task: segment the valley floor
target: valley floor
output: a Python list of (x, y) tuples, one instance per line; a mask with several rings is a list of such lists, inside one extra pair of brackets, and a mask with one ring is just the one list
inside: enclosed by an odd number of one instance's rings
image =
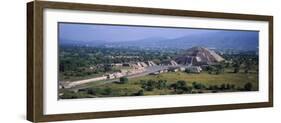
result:
[(238, 73), (233, 73), (230, 69), (226, 69), (225, 71), (219, 74), (211, 74), (206, 71), (199, 73), (173, 72), (162, 73), (157, 75), (146, 75), (141, 77), (129, 78), (127, 82), (122, 84), (113, 82), (109, 83), (105, 83), (104, 81), (100, 81), (86, 84), (75, 88), (65, 89), (60, 90), (60, 99), (81, 98), (108, 97), (133, 96), (158, 95), (182, 94), (199, 93), (209, 93), (226, 92), (249, 91), (258, 91), (258, 73), (255, 71), (249, 71), (247, 74), (241, 71)]

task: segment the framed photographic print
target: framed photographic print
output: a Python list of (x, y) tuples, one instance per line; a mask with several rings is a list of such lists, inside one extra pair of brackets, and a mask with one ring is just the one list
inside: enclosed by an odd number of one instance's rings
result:
[(129, 116), (208, 111), (266, 107), (273, 107), (273, 16), (193, 11), (149, 8), (70, 3), (38, 1), (27, 3), (27, 67), (27, 119), (34, 122), (43, 122)]

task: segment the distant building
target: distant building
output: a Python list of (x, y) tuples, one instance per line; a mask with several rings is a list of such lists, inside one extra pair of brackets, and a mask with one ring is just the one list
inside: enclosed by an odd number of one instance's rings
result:
[(116, 77), (112, 74), (108, 74), (107, 77), (107, 79), (114, 79)]
[(168, 71), (175, 72), (179, 71), (179, 67), (172, 67), (168, 68)]
[(168, 65), (173, 66), (177, 66), (178, 64), (176, 61), (172, 60), (167, 60), (162, 62), (161, 61), (161, 65)]
[(115, 65), (113, 64), (106, 64), (103, 66), (108, 67), (113, 67)]
[(186, 68), (189, 72), (194, 73), (200, 73), (202, 70), (203, 69), (199, 66), (190, 66)]
[(147, 67), (148, 65), (144, 62), (140, 62), (141, 66), (143, 67)]
[(134, 68), (135, 69), (139, 69), (137, 68), (141, 67), (136, 64), (132, 64), (129, 66)]
[(122, 73), (127, 73), (129, 71), (126, 69), (125, 69), (118, 70)]
[(185, 71), (187, 69), (184, 67), (180, 67), (179, 70), (181, 71)]
[(156, 66), (157, 64), (152, 61), (148, 61), (145, 63), (149, 66)]
[(158, 65), (156, 64), (152, 61), (145, 61), (147, 62), (143, 62), (129, 63), (123, 63), (122, 66), (127, 67), (131, 67), (138, 68), (145, 67), (154, 66)]
[(113, 73), (113, 74), (115, 78), (119, 78), (125, 76), (125, 74), (120, 72), (115, 72), (117, 73)]
[(192, 56), (181, 56), (183, 57), (179, 57), (174, 60), (176, 60), (178, 64), (187, 65), (192, 65), (194, 57)]
[(128, 63), (123, 63), (123, 66), (126, 67), (130, 67), (132, 65)]
[(117, 64), (112, 64), (112, 66), (121, 67), (124, 65), (121, 63), (115, 63)]
[(142, 67), (142, 64), (139, 62), (138, 62), (134, 64), (138, 67)]

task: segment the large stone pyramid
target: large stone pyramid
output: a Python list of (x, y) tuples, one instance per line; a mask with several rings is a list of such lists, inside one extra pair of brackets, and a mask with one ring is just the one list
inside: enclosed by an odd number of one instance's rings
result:
[(185, 51), (182, 55), (178, 56), (175, 60), (178, 64), (189, 65), (205, 65), (214, 64), (220, 62), (224, 60), (222, 57), (212, 50), (202, 47), (193, 47)]

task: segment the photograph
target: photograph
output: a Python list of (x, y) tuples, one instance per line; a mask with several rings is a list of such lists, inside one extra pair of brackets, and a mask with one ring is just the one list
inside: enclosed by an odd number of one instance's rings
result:
[(124, 25), (102, 24), (58, 22), (58, 99), (102, 98), (107, 97), (141, 96), (164, 95), (194, 94), (213, 93), (227, 93), (255, 91), (259, 91), (259, 81), (258, 77), (259, 69), (259, 31), (251, 30), (241, 30), (219, 29), (179, 27), (170, 27), (134, 25)]
[(26, 3), (26, 68), (26, 120), (33, 122), (45, 122), (79, 120), (106, 118), (125, 117), (213, 111), (218, 111), (274, 107), (274, 76), (273, 52), (274, 44), (274, 14), (264, 13), (248, 13), (242, 9), (234, 12), (223, 10), (213, 11), (198, 6), (198, 9), (189, 9), (174, 7), (152, 7), (123, 5), (105, 4), (93, 2), (70, 2), (40, 1), (36, 0)]

